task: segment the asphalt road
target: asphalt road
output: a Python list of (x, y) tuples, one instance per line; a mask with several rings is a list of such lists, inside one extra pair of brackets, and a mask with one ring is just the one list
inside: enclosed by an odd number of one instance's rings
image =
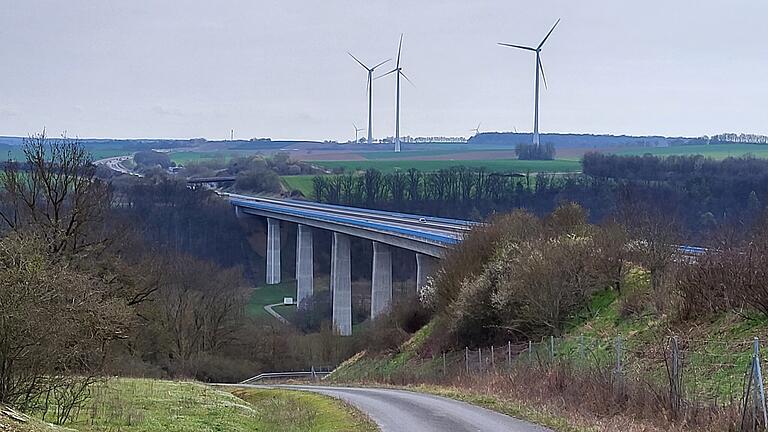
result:
[(511, 417), (455, 400), (431, 395), (407, 391), (389, 389), (308, 386), (274, 386), (290, 389), (315, 392), (337, 398), (348, 402), (367, 414), (380, 428), (382, 432), (500, 432), (504, 431), (515, 432), (551, 432), (550, 430)]

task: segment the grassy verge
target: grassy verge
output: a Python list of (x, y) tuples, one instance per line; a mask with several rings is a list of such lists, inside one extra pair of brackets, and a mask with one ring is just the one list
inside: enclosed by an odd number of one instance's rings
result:
[(260, 411), (260, 418), (262, 422), (262, 429), (257, 430), (295, 432), (303, 431), (320, 432), (371, 432), (379, 429), (363, 414), (341, 401), (317, 394), (305, 392), (274, 389), (236, 389), (231, 392)]
[(541, 407), (535, 407), (512, 400), (493, 395), (478, 393), (456, 387), (449, 387), (429, 385), (408, 386), (407, 389), (436, 395), (462, 401), (539, 425), (547, 427), (558, 432), (586, 432), (593, 431), (596, 429), (580, 424), (577, 420), (564, 417), (560, 414), (549, 411)]
[(259, 411), (229, 393), (199, 384), (188, 382), (176, 382), (136, 379), (116, 379), (94, 386), (91, 398), (73, 421), (66, 426), (82, 432), (117, 430), (128, 432), (156, 432), (217, 431), (248, 432), (256, 430), (265, 430)]
[(93, 386), (90, 398), (74, 419), (63, 428), (48, 425), (36, 419), (20, 423), (0, 414), (0, 431), (50, 432), (67, 431), (94, 432), (99, 431), (156, 432), (222, 431), (233, 432), (272, 431), (299, 432), (323, 432), (328, 431), (365, 432), (378, 430), (367, 417), (340, 401), (325, 396), (291, 391), (263, 389), (233, 389), (229, 391), (191, 382), (178, 382), (138, 379), (116, 379)]

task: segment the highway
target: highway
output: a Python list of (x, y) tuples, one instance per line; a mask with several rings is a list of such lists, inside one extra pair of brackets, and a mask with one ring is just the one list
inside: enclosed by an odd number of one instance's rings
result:
[(134, 155), (127, 155), (123, 156), (120, 156), (102, 159), (98, 160), (93, 163), (96, 165), (103, 165), (112, 170), (120, 173), (134, 176), (138, 177), (142, 177), (144, 176), (125, 167), (121, 164), (125, 161), (131, 159)]
[(340, 399), (356, 407), (369, 416), (379, 427), (382, 432), (551, 432), (551, 430), (489, 410), (452, 399), (426, 394), (393, 389), (313, 386), (252, 386), (262, 388), (281, 388), (313, 392)]
[(226, 193), (220, 193), (220, 195), (229, 197), (231, 202), (235, 205), (286, 214), (338, 223), (343, 223), (358, 226), (362, 228), (402, 234), (422, 238), (446, 245), (456, 244), (477, 224), (470, 221), (459, 220), (394, 212), (390, 212), (333, 205), (304, 201), (258, 197)]

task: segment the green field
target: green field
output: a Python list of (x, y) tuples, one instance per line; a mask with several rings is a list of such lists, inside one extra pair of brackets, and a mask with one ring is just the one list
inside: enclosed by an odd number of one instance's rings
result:
[(316, 175), (292, 175), (288, 176), (281, 176), (281, 180), (286, 188), (293, 190), (297, 190), (301, 192), (305, 197), (311, 197), (313, 193), (313, 179)]
[(264, 309), (264, 306), (277, 303), (281, 303), (285, 297), (295, 297), (296, 293), (296, 281), (293, 280), (274, 285), (265, 285), (255, 288), (253, 292), (248, 306), (248, 310), (253, 316), (262, 317), (271, 317)]
[(696, 155), (698, 154), (715, 159), (724, 159), (728, 157), (738, 157), (750, 154), (758, 158), (768, 158), (768, 145), (748, 144), (717, 144), (713, 145), (700, 145), (682, 146), (651, 148), (637, 148), (614, 152), (618, 155), (640, 155), (649, 154), (657, 156), (688, 155)]
[(400, 159), (404, 157), (427, 157), (436, 156), (455, 155), (459, 156), (461, 153), (472, 152), (498, 152), (500, 149), (477, 149), (467, 150), (445, 149), (437, 149), (435, 150), (428, 150), (406, 151), (399, 153), (395, 153), (391, 151), (360, 152), (359, 155), (368, 160), (385, 160)]
[[(290, 280), (273, 285), (263, 285), (258, 287), (253, 290), (248, 307), (249, 314), (259, 317), (271, 317), (263, 308), (267, 305), (281, 303), (285, 297), (291, 297), (295, 299), (296, 295), (296, 280)], [(314, 278), (314, 291), (315, 293), (329, 289), (329, 280), (328, 276)], [(282, 311), (290, 309), (295, 310), (295, 306), (279, 306), (274, 309), (282, 315)], [(288, 312), (285, 317), (290, 319), (292, 313)]]
[(493, 172), (578, 172), (582, 169), (579, 161), (565, 160), (541, 161), (532, 161), (512, 159), (499, 159), (497, 160), (377, 160), (355, 161), (312, 161), (313, 164), (330, 169), (343, 168), (348, 171), (357, 170), (376, 169), (385, 173), (414, 168), (423, 171), (435, 171), (457, 166), (461, 166), (477, 168), (481, 167)]
[(198, 162), (218, 159), (225, 161), (233, 157), (240, 155), (240, 153), (232, 152), (225, 152), (221, 151), (213, 152), (178, 151), (180, 152), (173, 152), (169, 153), (169, 156), (174, 163), (183, 165), (192, 162)]
[[(104, 383), (95, 384), (83, 409), (77, 411), (73, 420), (65, 425), (67, 429), (84, 432), (109, 431), (142, 432), (228, 431), (237, 432), (268, 431), (304, 432), (327, 432), (340, 430), (352, 432), (364, 432), (377, 430), (370, 420), (356, 410), (337, 400), (320, 395), (288, 390), (217, 388), (191, 382), (179, 382), (139, 379), (112, 379)], [(19, 429), (12, 426), (1, 430), (22, 430), (37, 431), (52, 430), (47, 428)]]

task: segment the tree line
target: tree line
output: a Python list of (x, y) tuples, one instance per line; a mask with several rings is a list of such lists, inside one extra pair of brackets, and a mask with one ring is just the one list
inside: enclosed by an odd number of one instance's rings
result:
[(375, 170), (369, 170), (362, 174), (349, 174), (334, 176), (316, 176), (313, 181), (313, 197), (321, 202), (480, 220), (494, 214), (522, 208), (541, 216), (552, 211), (562, 202), (576, 202), (588, 210), (592, 222), (598, 222), (608, 216), (623, 202), (629, 199), (646, 200), (665, 212), (675, 213), (692, 241), (705, 241), (707, 234), (719, 226), (737, 224), (753, 224), (768, 195), (768, 160), (749, 157), (715, 160), (701, 156), (623, 156), (589, 153), (583, 157), (583, 174), (509, 173), (496, 173), (477, 168), (455, 167), (432, 172), (423, 172), (414, 169), (385, 174)]

